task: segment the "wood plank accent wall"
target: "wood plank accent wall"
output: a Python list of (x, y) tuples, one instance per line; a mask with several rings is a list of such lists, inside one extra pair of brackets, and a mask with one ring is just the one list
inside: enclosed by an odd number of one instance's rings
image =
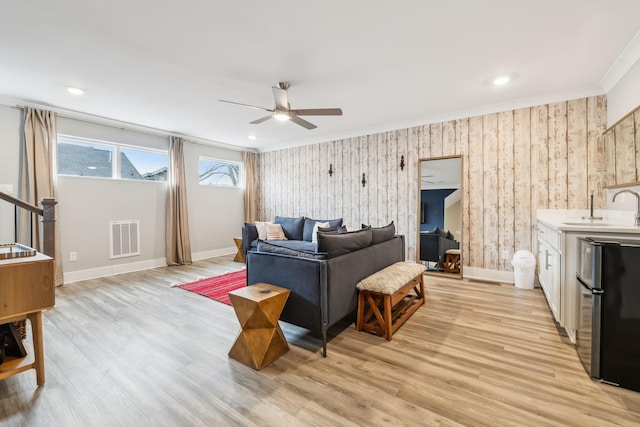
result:
[[(418, 159), (455, 155), (463, 155), (463, 262), (465, 266), (493, 270), (512, 271), (511, 263), (501, 259), (502, 251), (507, 250), (510, 256), (520, 248), (537, 253), (536, 226), (537, 208), (587, 209), (590, 191), (594, 192), (597, 208), (606, 206), (603, 184), (604, 151), (601, 136), (606, 127), (606, 96), (592, 97), (461, 119), (276, 151), (260, 153), (257, 173), (259, 184), (258, 209), (261, 220), (272, 220), (274, 216), (307, 216), (320, 219), (343, 217), (346, 225), (358, 227), (363, 223), (381, 227), (394, 220), (398, 233), (406, 236), (407, 259), (415, 260), (418, 223)], [(405, 160), (404, 171), (399, 168), (401, 155)], [(367, 182), (364, 188), (361, 183), (363, 172)], [(330, 164), (334, 172), (331, 178), (328, 173)]]

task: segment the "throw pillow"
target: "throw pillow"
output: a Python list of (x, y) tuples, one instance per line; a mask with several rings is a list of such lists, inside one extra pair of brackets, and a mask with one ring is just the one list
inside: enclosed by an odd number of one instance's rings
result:
[(455, 239), (453, 234), (449, 231), (447, 231), (446, 236), (447, 239), (450, 240), (454, 241)]
[(257, 252), (263, 252), (292, 256), (323, 260), (328, 258), (328, 254), (324, 253), (317, 253), (287, 248), (275, 245), (259, 240), (257, 246)]
[(282, 227), (281, 224), (266, 224), (266, 229), (267, 239), (265, 240), (287, 240)]
[(266, 240), (267, 239), (267, 235), (266, 224), (272, 224), (272, 222), (262, 222), (256, 221), (255, 224), (256, 228), (258, 232), (258, 238), (262, 240)]
[(319, 233), (325, 233), (334, 234), (343, 233), (347, 232), (347, 229), (345, 225), (338, 227), (319, 227), (318, 230)]
[(383, 227), (375, 228), (371, 228), (372, 232), (372, 239), (371, 246), (391, 239), (395, 236), (395, 226), (393, 221), (388, 225)]
[(315, 222), (314, 227), (312, 233), (312, 240), (310, 240), (314, 243), (317, 243), (317, 236), (318, 230), (320, 227), (325, 228), (330, 227), (330, 223), (328, 222)]
[(367, 228), (367, 229), (337, 234), (325, 233), (318, 233), (318, 252), (327, 252), (330, 258), (336, 257), (342, 255), (364, 248), (370, 245), (372, 237), (371, 229)]
[(304, 222), (303, 237), (304, 238), (300, 240), (312, 241), (313, 235), (314, 226), (316, 222), (329, 222), (329, 227), (338, 227), (342, 225), (343, 219), (339, 218), (330, 220), (318, 220), (309, 218), (305, 218)]
[(281, 224), (283, 230), (287, 239), (292, 240), (303, 240), (304, 217), (299, 217), (295, 218), (291, 217), (284, 217), (276, 216), (273, 222), (277, 224)]
[(432, 232), (434, 234), (436, 234), (442, 237), (446, 237), (446, 233), (437, 226), (436, 226)]

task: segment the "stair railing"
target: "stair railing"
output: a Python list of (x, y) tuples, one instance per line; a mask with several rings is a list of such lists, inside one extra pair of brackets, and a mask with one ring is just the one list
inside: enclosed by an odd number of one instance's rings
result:
[(43, 198), (40, 202), (42, 209), (0, 191), (0, 199), (4, 200), (16, 206), (27, 210), (42, 217), (43, 227), (43, 248), (42, 252), (46, 255), (55, 258), (55, 206), (58, 203), (52, 198)]

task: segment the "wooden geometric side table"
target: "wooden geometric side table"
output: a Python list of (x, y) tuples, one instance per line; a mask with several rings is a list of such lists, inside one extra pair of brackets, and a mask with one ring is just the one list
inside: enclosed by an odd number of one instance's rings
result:
[(233, 260), (235, 262), (240, 262), (244, 263), (245, 262), (245, 258), (243, 253), (242, 252), (242, 246), (243, 242), (242, 238), (233, 238), (234, 242), (236, 246), (237, 250), (236, 254)]
[(278, 322), (279, 318), (291, 290), (264, 283), (260, 283), (229, 292), (231, 302), (242, 329), (228, 355), (232, 358), (254, 369), (259, 370), (266, 366), (284, 354), (290, 349)]

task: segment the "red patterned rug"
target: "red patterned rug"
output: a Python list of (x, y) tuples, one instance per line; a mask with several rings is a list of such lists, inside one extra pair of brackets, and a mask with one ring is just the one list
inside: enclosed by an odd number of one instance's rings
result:
[(223, 275), (202, 279), (194, 282), (178, 285), (177, 287), (193, 292), (226, 304), (231, 305), (228, 295), (229, 292), (246, 286), (246, 268), (238, 271), (224, 274)]

